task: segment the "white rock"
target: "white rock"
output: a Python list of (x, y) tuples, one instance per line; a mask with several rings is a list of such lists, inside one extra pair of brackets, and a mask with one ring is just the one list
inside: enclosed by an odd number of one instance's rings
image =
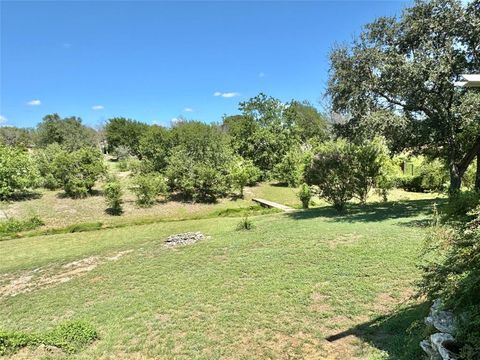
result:
[(425, 323), (430, 326), (432, 326), (442, 333), (455, 334), (456, 329), (455, 324), (455, 319), (453, 313), (448, 311), (442, 310), (443, 305), (441, 300), (437, 298), (434, 302), (430, 310), (429, 316), (425, 318)]
[(433, 360), (442, 360), (441, 356), (434, 350), (430, 341), (426, 339), (420, 342), (420, 346), (424, 352), (428, 355), (428, 359)]
[(194, 243), (200, 240), (202, 240), (206, 237), (200, 232), (188, 232), (190, 233), (185, 233), (173, 235), (169, 236), (165, 241), (165, 246), (171, 247), (172, 246), (185, 245)]
[(448, 346), (455, 343), (455, 339), (451, 334), (443, 333), (437, 333), (430, 336), (430, 341), (432, 349), (439, 354), (442, 360), (457, 360), (457, 355), (448, 350)]

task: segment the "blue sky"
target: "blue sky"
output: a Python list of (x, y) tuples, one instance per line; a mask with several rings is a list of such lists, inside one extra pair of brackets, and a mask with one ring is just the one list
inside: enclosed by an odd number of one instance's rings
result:
[(308, 100), (318, 106), (326, 85), (329, 65), (328, 54), (334, 44), (349, 41), (361, 31), (362, 26), (378, 16), (399, 14), (408, 2), (396, 1), (276, 2), (237, 2), (83, 1), (74, 2), (62, 1), (53, 2), (1, 1), (1, 58), (0, 123), (22, 127), (35, 126), (44, 115), (56, 112), (63, 116), (80, 116), (86, 124), (94, 126), (111, 117), (124, 116), (146, 122), (167, 125), (178, 116), (210, 122), (220, 121), (223, 114), (238, 113), (238, 103), (263, 92), (286, 101), (293, 99)]

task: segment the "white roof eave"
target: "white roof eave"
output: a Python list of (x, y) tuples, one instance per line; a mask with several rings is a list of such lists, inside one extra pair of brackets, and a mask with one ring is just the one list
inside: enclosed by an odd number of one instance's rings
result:
[(456, 86), (471, 88), (476, 88), (480, 87), (480, 74), (462, 74), (461, 76), (463, 81), (456, 82), (455, 85)]

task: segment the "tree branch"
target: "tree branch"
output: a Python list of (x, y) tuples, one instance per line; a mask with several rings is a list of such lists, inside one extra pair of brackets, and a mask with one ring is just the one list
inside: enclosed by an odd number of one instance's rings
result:
[(463, 175), (472, 161), (480, 150), (480, 138), (477, 138), (477, 139), (473, 145), (463, 158), (458, 164), (458, 169), (460, 174)]

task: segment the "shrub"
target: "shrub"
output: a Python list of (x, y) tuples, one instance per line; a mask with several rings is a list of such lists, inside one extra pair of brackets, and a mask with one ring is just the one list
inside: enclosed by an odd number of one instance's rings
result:
[(381, 170), (379, 175), (376, 179), (376, 190), (377, 194), (381, 196), (383, 201), (387, 201), (389, 192), (393, 188), (397, 185), (397, 180), (401, 173), (400, 167), (396, 164), (394, 160), (387, 157), (383, 162)]
[(312, 191), (310, 187), (306, 184), (305, 183), (300, 186), (300, 190), (299, 191), (298, 196), (302, 203), (302, 207), (305, 209), (308, 209), (312, 195)]
[(351, 155), (352, 163), (350, 164), (351, 174), (353, 178), (352, 185), (353, 183), (353, 196), (357, 198), (362, 204), (365, 204), (371, 190), (376, 184), (378, 180), (381, 176), (384, 165), (388, 160), (388, 149), (384, 143), (380, 138), (375, 138), (374, 140), (366, 142), (360, 145), (349, 144), (346, 149)]
[(37, 346), (41, 344), (54, 346), (60, 348), (67, 353), (75, 353), (91, 343), (98, 338), (98, 334), (94, 327), (86, 322), (78, 321), (72, 321), (59, 325), (48, 332), (42, 333), (8, 332), (0, 331), (0, 356), (10, 355), (22, 348), (28, 346)]
[(444, 163), (439, 160), (429, 160), (423, 157), (410, 157), (405, 164), (410, 166), (407, 174), (400, 175), (398, 179), (398, 186), (407, 191), (418, 192), (440, 192), (445, 190), (448, 186), (449, 175)]
[(439, 160), (435, 160), (430, 162), (425, 162), (422, 166), (422, 188), (426, 191), (440, 192), (445, 191), (448, 187), (449, 176), (446, 168), (443, 163)]
[(282, 159), (281, 162), (275, 165), (273, 172), (273, 177), (280, 182), (288, 184), (288, 186), (293, 187), (298, 187), (302, 182), (306, 164), (310, 159), (312, 155), (308, 152), (303, 151), (298, 147), (294, 147), (288, 151)]
[(420, 175), (403, 175), (405, 176), (401, 176), (398, 180), (398, 186), (404, 190), (406, 191), (417, 192), (424, 192), (424, 190), (422, 186), (422, 176)]
[(133, 175), (144, 174), (148, 174), (153, 172), (154, 170), (153, 165), (150, 161), (145, 159), (141, 160), (135, 157), (131, 157), (131, 158), (127, 160), (127, 168)]
[(107, 212), (113, 215), (119, 215), (123, 212), (122, 205), (123, 201), (122, 200), (122, 190), (120, 182), (117, 178), (109, 178), (104, 187), (104, 191), (106, 202), (108, 207)]
[(250, 220), (248, 215), (245, 215), (240, 222), (239, 222), (237, 226), (237, 230), (250, 230), (254, 228), (252, 221)]
[[(382, 139), (375, 139), (360, 145), (352, 144), (340, 139), (340, 140), (327, 142), (319, 147), (316, 155), (311, 162), (310, 166), (306, 168), (305, 177), (309, 185), (317, 185), (319, 190), (319, 195), (334, 205), (335, 209), (342, 210), (345, 206), (346, 202), (353, 197), (359, 199), (361, 203), (365, 203), (369, 194), (374, 186), (380, 181), (385, 169), (385, 165), (388, 161), (388, 151)], [(387, 187), (387, 183), (383, 186)]]
[(329, 202), (338, 210), (344, 209), (346, 202), (352, 198), (354, 187), (354, 181), (351, 166), (354, 162), (353, 155), (349, 149), (349, 144), (343, 140), (334, 141), (327, 142), (320, 146), (309, 167), (307, 167), (305, 177), (308, 185), (317, 185), (319, 194)]
[(31, 334), (22, 333), (18, 332), (8, 332), (0, 331), (0, 356), (5, 356), (14, 353), (20, 349), (27, 346), (36, 344), (37, 340), (35, 336)]
[(105, 173), (106, 169), (103, 161), (103, 157), (99, 150), (94, 148), (83, 148), (70, 153), (63, 153), (55, 159), (55, 168), (57, 172), (57, 178), (61, 179), (64, 191), (69, 196), (73, 198), (81, 198), (87, 196), (91, 191), (97, 180)]
[(0, 221), (0, 235), (7, 235), (23, 231), (32, 230), (44, 225), (44, 223), (38, 216), (34, 216), (30, 218), (25, 220), (8, 219), (4, 221)]
[(24, 192), (37, 186), (39, 182), (39, 174), (31, 158), (27, 152), (18, 148), (0, 146), (0, 199), (8, 199), (19, 193)]
[(453, 310), (457, 317), (457, 331), (456, 338), (463, 346), (461, 351), (462, 358), (469, 359), (477, 359), (480, 352), (480, 296), (480, 256), (480, 207), (477, 207), (471, 214), (471, 221), (457, 223), (454, 227), (442, 225), (437, 225), (432, 229), (426, 242), (424, 261), (422, 265), (423, 275), (420, 285), (420, 294), (427, 295), (430, 300), (441, 298), (444, 302), (446, 307)]
[(115, 148), (113, 152), (115, 157), (116, 157), (117, 161), (123, 161), (128, 159), (131, 155), (130, 149), (127, 147), (123, 145), (119, 145), (119, 146)]
[(251, 160), (246, 160), (240, 157), (236, 157), (232, 160), (229, 174), (231, 183), (234, 189), (238, 189), (242, 198), (244, 194), (243, 191), (246, 185), (253, 185), (259, 178), (261, 174), (260, 170), (255, 166)]
[(56, 161), (58, 157), (65, 156), (66, 153), (59, 144), (55, 143), (49, 145), (45, 148), (37, 149), (34, 155), (34, 160), (38, 170), (41, 177), (41, 183), (43, 187), (52, 190), (58, 189), (62, 186), (61, 179), (58, 178), (59, 170), (55, 168)]
[(137, 198), (137, 205), (145, 207), (152, 206), (155, 202), (157, 197), (162, 194), (166, 194), (166, 183), (163, 177), (152, 173), (153, 174), (139, 175), (135, 176), (133, 180), (133, 187), (131, 188)]
[(228, 171), (230, 167), (230, 158), (225, 157), (224, 162), (217, 163), (207, 157), (207, 158), (196, 157), (190, 154), (187, 149), (178, 146), (169, 159), (169, 164), (166, 170), (166, 174), (169, 186), (172, 192), (177, 192), (185, 198), (195, 200), (193, 201), (213, 202), (219, 197), (227, 193), (230, 186), (229, 182), (230, 178)]
[(51, 330), (51, 331), (40, 337), (41, 342), (50, 345), (62, 348), (66, 353), (74, 353), (80, 350), (98, 338), (97, 332), (93, 326), (88, 323), (80, 321), (72, 321), (60, 325)]
[(480, 204), (480, 194), (475, 191), (466, 191), (462, 192), (456, 193), (450, 196), (447, 203), (443, 206), (442, 211), (442, 220), (445, 222), (451, 222), (466, 221), (471, 220), (472, 216), (470, 213), (473, 210)]

